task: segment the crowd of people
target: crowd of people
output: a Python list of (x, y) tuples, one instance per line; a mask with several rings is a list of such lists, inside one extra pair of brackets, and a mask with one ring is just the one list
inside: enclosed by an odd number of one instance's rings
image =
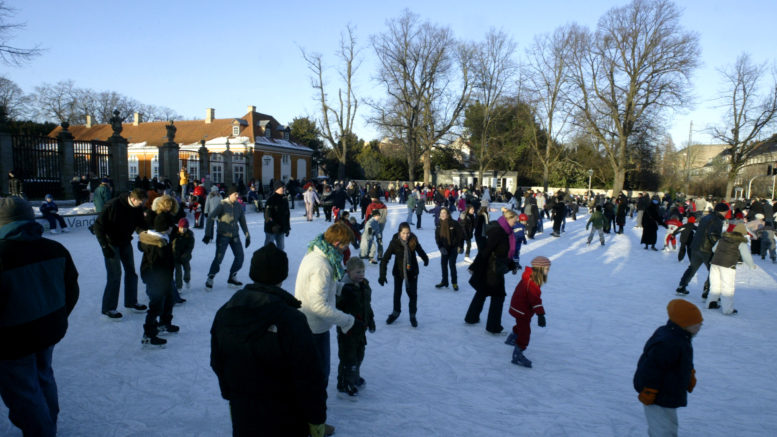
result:
[[(429, 266), (429, 257), (411, 228), (420, 233), (423, 214), (431, 214), (435, 244), (440, 255), (440, 281), (435, 287), (459, 290), (457, 259), (463, 253), (474, 294), (463, 321), (478, 325), (487, 298), (491, 298), (484, 328), (493, 335), (503, 335), (502, 314), (507, 293), (505, 275), (523, 270), (509, 301), (508, 312), (516, 320), (505, 342), (513, 347), (511, 362), (518, 366), (533, 367), (526, 355), (534, 314), (540, 327), (547, 326), (540, 288), (548, 281), (551, 259), (536, 255), (525, 268), (520, 265), (520, 247), (544, 232), (544, 220), (552, 222), (551, 238), (561, 238), (568, 220), (576, 220), (581, 206), (591, 211), (586, 223), (588, 245), (596, 232), (603, 247), (607, 234), (622, 235), (628, 217), (641, 232), (644, 249), (658, 251), (658, 228), (665, 228), (662, 251), (678, 251), (678, 262), (688, 254), (689, 264), (676, 291), (681, 296), (702, 263), (710, 271), (703, 290), (706, 308), (733, 315), (734, 277), (739, 260), (754, 268), (751, 253), (775, 261), (774, 205), (763, 198), (744, 203), (651, 196), (642, 192), (636, 196), (574, 195), (561, 191), (551, 195), (529, 189), (508, 193), (487, 188), (390, 184), (385, 190), (379, 184), (292, 182), (273, 181), (265, 187), (255, 181), (226, 187), (190, 179), (182, 170), (179, 192), (166, 185), (137, 181), (134, 190), (114, 196), (110, 179), (102, 179), (91, 194), (98, 214), (92, 230), (103, 253), (106, 274), (101, 313), (110, 320), (122, 320), (118, 307), (123, 274), (125, 309), (146, 314), (141, 341), (145, 347), (162, 347), (181, 328), (172, 323), (174, 306), (186, 302), (179, 293), (190, 286), (195, 238), (189, 227), (204, 228), (203, 244), (215, 241), (215, 253), (204, 283), (211, 290), (228, 246), (234, 255), (226, 285), (240, 289), (216, 313), (211, 331), (211, 365), (219, 380), (222, 396), (229, 401), (234, 435), (250, 435), (261, 428), (271, 435), (330, 436), (335, 428), (326, 423), (326, 391), (331, 367), (330, 332), (336, 327), (338, 351), (337, 392), (354, 399), (367, 384), (359, 371), (365, 356), (367, 333), (377, 331), (369, 282), (364, 276), (367, 264), (379, 264), (379, 286), (388, 285), (388, 265), (393, 257), (393, 307), (385, 322), (393, 325), (401, 315), (403, 288), (407, 295), (409, 323), (419, 327), (417, 290), (420, 268)], [(15, 324), (3, 321), (4, 331), (33, 322), (34, 349), (23, 349), (3, 334), (6, 352), (0, 360), (0, 392), (10, 411), (12, 422), (26, 432), (56, 428), (56, 394), (51, 367), (52, 346), (63, 337), (68, 315), (78, 298), (77, 272), (65, 247), (41, 237), (43, 231), (18, 187), (15, 195), (0, 201), (0, 256), (5, 270), (8, 251), (20, 244), (48, 245), (46, 260), (30, 256), (13, 262), (35, 267), (60, 258), (60, 270), (46, 271), (42, 277), (61, 285), (50, 291), (38, 286), (28, 298), (62, 303), (51, 313), (31, 315)], [(695, 306), (677, 298), (668, 309), (669, 321), (647, 343), (634, 380), (651, 429), (676, 426), (676, 407), (685, 405), (686, 398), (677, 391), (678, 384), (693, 390), (692, 360), (683, 360), (678, 369), (656, 368), (669, 343), (676, 342), (686, 350), (702, 323)], [(298, 196), (303, 202), (305, 219), (312, 222), (322, 208), (328, 229), (311, 240), (297, 271), (293, 294), (281, 288), (290, 271), (284, 244), (291, 231), (291, 211)], [(244, 286), (237, 278), (252, 237), (244, 215), (250, 206), (263, 215), (264, 244), (251, 257), (249, 276), (253, 282)], [(384, 247), (383, 240), (388, 215), (387, 202), (404, 204), (408, 212)], [(33, 412), (17, 400), (26, 394), (13, 388), (20, 379), (32, 379), (41, 386)], [(140, 304), (132, 241), (136, 232), (142, 259), (139, 271), (148, 296), (148, 305)], [(52, 196), (39, 209), (55, 232), (57, 223), (65, 230)], [(671, 385), (660, 378), (660, 372), (677, 372)], [(507, 204), (499, 210), (493, 207), (492, 198)], [(63, 299), (47, 300), (46, 295), (59, 293)], [(19, 370), (2, 372), (21, 360)], [(470, 259), (474, 237), (476, 254)]]

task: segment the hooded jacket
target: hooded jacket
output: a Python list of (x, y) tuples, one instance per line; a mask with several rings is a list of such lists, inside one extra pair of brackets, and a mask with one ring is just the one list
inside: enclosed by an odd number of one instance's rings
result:
[(687, 406), (687, 390), (690, 384), (693, 367), (693, 349), (691, 343), (692, 335), (672, 321), (668, 321), (666, 325), (659, 327), (645, 344), (642, 354), (639, 359), (636, 371), (633, 378), (633, 385), (636, 392), (641, 392), (645, 387), (658, 390), (654, 404), (667, 408), (674, 408)]
[(516, 318), (532, 318), (533, 314), (544, 315), (545, 311), (542, 303), (541, 294), (541, 289), (536, 283), (531, 280), (531, 275), (534, 270), (530, 267), (526, 267), (523, 272), (521, 280), (515, 288), (510, 304), (509, 313)]

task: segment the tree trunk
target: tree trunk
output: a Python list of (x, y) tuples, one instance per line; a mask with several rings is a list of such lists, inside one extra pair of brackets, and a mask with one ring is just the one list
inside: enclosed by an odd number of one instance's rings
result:
[[(733, 174), (730, 172), (727, 179), (726, 190), (724, 194), (724, 198), (730, 201), (734, 200), (734, 195), (733, 190), (737, 173), (735, 170)], [(751, 198), (750, 193), (745, 193)]]
[(549, 167), (547, 163), (543, 163), (543, 192), (547, 192), (548, 191), (548, 187), (549, 181), (548, 183), (549, 177)]
[(415, 163), (412, 157), (412, 156), (409, 155), (407, 160), (408, 164), (408, 177), (410, 182), (414, 184), (416, 179), (415, 178)]
[(431, 172), (431, 154), (428, 150), (423, 153), (424, 159), (423, 169), (424, 173), (424, 183), (432, 183)]
[(339, 160), (338, 171), (338, 180), (342, 181), (345, 180), (346, 168), (346, 164), (345, 157), (342, 158), (344, 159)]
[(625, 178), (626, 170), (620, 166), (614, 166), (613, 171), (614, 169), (614, 178), (612, 192), (612, 197), (615, 198), (620, 194), (623, 189)]

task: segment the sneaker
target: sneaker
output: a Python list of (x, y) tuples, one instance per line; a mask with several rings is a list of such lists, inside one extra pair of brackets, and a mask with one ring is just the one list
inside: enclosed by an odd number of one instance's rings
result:
[(689, 293), (685, 286), (681, 286), (676, 289), (676, 293), (678, 294), (685, 295), (689, 294)]
[(239, 287), (243, 285), (244, 284), (236, 279), (237, 273), (235, 273), (231, 275), (230, 276), (228, 280), (228, 286)]
[(135, 303), (136, 304), (125, 306), (125, 307), (137, 313), (142, 313), (146, 312), (148, 308), (146, 305)]
[(417, 320), (415, 316), (411, 315), (410, 318), (410, 322), (412, 327), (416, 328), (418, 325), (418, 324)]
[(110, 319), (116, 320), (120, 319), (124, 316), (119, 312), (114, 310), (110, 310), (102, 313)]
[(459, 289), (458, 285), (455, 282), (454, 284), (453, 282), (452, 287), (454, 291), (458, 291)]
[(516, 339), (517, 337), (515, 333), (510, 333), (506, 339), (505, 342), (505, 344), (513, 346), (517, 345), (516, 344)]
[(398, 312), (392, 312), (388, 317), (386, 321), (387, 324), (391, 324), (395, 321), (396, 321), (399, 316), (400, 313)]
[(180, 327), (176, 325), (172, 324), (160, 324), (159, 326), (158, 324), (158, 329), (159, 335), (172, 334), (178, 333), (180, 331)]
[(206, 281), (205, 286), (207, 290), (208, 291), (212, 290), (213, 286), (213, 276), (211, 276), (209, 275)]
[(532, 366), (532, 362), (525, 357), (520, 349), (516, 347), (513, 352), (511, 363), (529, 368), (533, 367)]
[(164, 346), (167, 342), (166, 340), (155, 336), (150, 337), (146, 335), (144, 335), (141, 342), (145, 347), (151, 347), (164, 348)]
[(436, 283), (435, 288), (437, 288), (448, 287), (448, 283), (444, 282), (442, 282), (437, 284)]

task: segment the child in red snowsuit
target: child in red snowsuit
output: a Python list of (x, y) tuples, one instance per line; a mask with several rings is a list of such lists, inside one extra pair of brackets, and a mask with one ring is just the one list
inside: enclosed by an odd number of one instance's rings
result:
[(522, 354), (529, 343), (531, 331), (530, 323), (534, 314), (538, 314), (538, 326), (546, 327), (545, 313), (541, 297), (541, 285), (547, 281), (547, 276), (551, 263), (549, 259), (543, 256), (537, 256), (531, 262), (531, 267), (527, 267), (524, 271), (521, 280), (515, 289), (510, 304), (509, 313), (516, 319), (516, 323), (511, 333), (505, 343), (515, 346), (511, 363), (531, 368), (533, 364)]

